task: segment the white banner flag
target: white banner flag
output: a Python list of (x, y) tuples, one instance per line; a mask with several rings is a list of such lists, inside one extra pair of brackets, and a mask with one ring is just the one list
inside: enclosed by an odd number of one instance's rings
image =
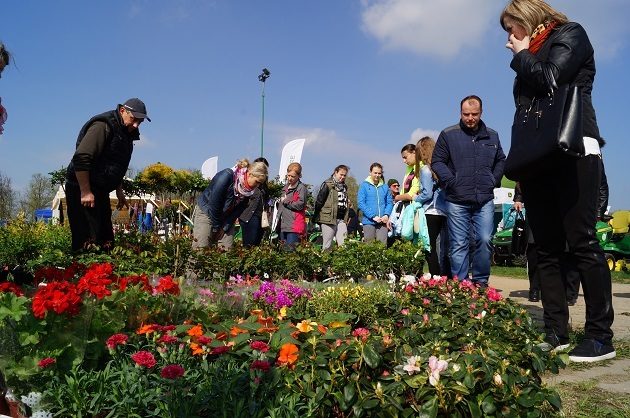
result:
[(212, 179), (217, 172), (218, 168), (218, 156), (215, 156), (208, 159), (202, 164), (201, 171), (203, 177), (208, 180)]
[(289, 142), (284, 146), (282, 151), (280, 164), (279, 171), (279, 176), (282, 181), (285, 177), (287, 168), (290, 163), (295, 162), (300, 162), (303, 148), (305, 141), (305, 137), (300, 139), (296, 139)]

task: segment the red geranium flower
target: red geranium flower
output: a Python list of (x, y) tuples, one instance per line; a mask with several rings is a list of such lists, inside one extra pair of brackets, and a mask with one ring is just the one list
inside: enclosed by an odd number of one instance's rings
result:
[(159, 343), (169, 344), (173, 343), (178, 342), (178, 338), (174, 336), (166, 334), (166, 335), (161, 336), (157, 341)]
[(112, 282), (112, 277), (113, 268), (111, 264), (107, 263), (100, 264), (92, 264), (78, 282), (77, 288), (80, 293), (88, 292), (97, 297), (97, 299), (102, 299), (103, 297), (111, 295), (111, 291), (107, 288)]
[(39, 319), (43, 319), (49, 310), (53, 310), (57, 314), (67, 313), (69, 315), (74, 315), (78, 313), (81, 305), (81, 299), (74, 284), (66, 281), (61, 282), (51, 282), (44, 286), (40, 286), (33, 297), (32, 306), (34, 316)]
[(179, 295), (180, 291), (178, 283), (173, 280), (172, 276), (168, 275), (161, 278), (158, 284), (154, 290), (156, 294), (166, 294)]
[(151, 291), (151, 287), (149, 283), (149, 279), (145, 274), (137, 276), (129, 276), (120, 278), (116, 281), (118, 281), (119, 291), (124, 292), (128, 286), (139, 285), (143, 290), (148, 292)]
[(256, 340), (251, 343), (250, 346), (253, 350), (256, 350), (264, 353), (265, 352), (269, 351), (269, 345), (262, 341)]
[(139, 351), (131, 356), (132, 360), (139, 366), (148, 368), (152, 368), (157, 363), (152, 353), (145, 351)]
[(211, 343), (213, 339), (207, 336), (203, 335), (196, 338), (197, 343), (204, 345), (207, 345)]
[(120, 334), (115, 334), (109, 337), (106, 341), (106, 345), (108, 349), (112, 350), (119, 345), (127, 344), (126, 343), (129, 337), (125, 334), (118, 333)]
[(0, 293), (13, 293), (17, 296), (23, 296), (24, 294), (20, 287), (14, 283), (10, 282), (2, 282), (4, 283), (0, 283)]
[(251, 371), (252, 370), (260, 370), (264, 372), (268, 372), (270, 369), (270, 364), (268, 361), (258, 360), (254, 360), (250, 366)]
[(181, 365), (175, 364), (171, 364), (162, 368), (161, 373), (160, 372), (161, 377), (168, 379), (176, 379), (184, 375), (185, 371), (185, 370)]
[(38, 366), (39, 368), (43, 369), (56, 363), (56, 359), (55, 358), (47, 357), (48, 358), (43, 358), (43, 359), (39, 361)]
[(231, 347), (227, 346), (220, 346), (212, 348), (211, 355), (218, 355), (223, 354), (229, 351)]

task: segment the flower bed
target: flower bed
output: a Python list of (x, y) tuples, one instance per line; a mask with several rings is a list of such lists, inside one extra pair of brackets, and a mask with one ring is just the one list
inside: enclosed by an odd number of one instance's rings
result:
[(128, 276), (109, 264), (73, 265), (65, 269), (53, 268), (34, 275), (47, 284), (29, 290), (7, 285), (0, 288), (2, 370), (16, 394), (42, 393), (42, 407), (58, 416), (252, 416), (475, 416), (539, 416), (542, 410), (558, 410), (561, 404), (557, 394), (543, 385), (539, 376), (546, 371), (557, 372), (566, 355), (544, 354), (536, 345), (541, 340), (527, 312), (492, 289), (480, 289), (470, 283), (427, 277), (391, 288), (379, 281), (365, 286), (324, 286), (286, 281), (266, 282), (251, 276), (235, 277), (223, 284), (202, 287), (165, 276), (160, 278), (143, 275)]

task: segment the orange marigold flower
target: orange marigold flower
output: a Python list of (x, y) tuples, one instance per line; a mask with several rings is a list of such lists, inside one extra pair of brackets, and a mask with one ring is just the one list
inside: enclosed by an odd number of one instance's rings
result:
[(202, 355), (204, 354), (204, 350), (201, 345), (200, 345), (196, 343), (190, 343), (190, 347), (193, 355)]
[(187, 334), (190, 336), (202, 336), (203, 334), (203, 330), (201, 325), (199, 324), (194, 326), (187, 331)]
[(136, 332), (138, 335), (147, 334), (147, 335), (156, 331), (155, 330), (156, 325), (154, 324), (147, 324), (149, 325), (145, 325), (138, 329)]
[(227, 340), (228, 336), (228, 334), (226, 332), (222, 331), (216, 335), (216, 339), (220, 341), (224, 341)]
[(235, 337), (238, 335), (243, 333), (247, 333), (249, 331), (240, 328), (236, 326), (233, 326), (230, 331), (230, 336)]
[(298, 357), (299, 349), (295, 344), (290, 343), (286, 343), (281, 346), (277, 362), (282, 365), (282, 364), (286, 364), (289, 366), (293, 365), (297, 361)]
[(269, 327), (273, 326), (273, 322), (274, 318), (270, 316), (268, 317), (262, 317), (262, 316), (258, 318), (257, 322), (264, 326), (265, 327)]
[(320, 324), (317, 326), (319, 331), (321, 334), (325, 334), (327, 332), (328, 328), (325, 326)]
[(308, 320), (304, 320), (302, 321), (296, 325), (296, 328), (301, 332), (306, 333), (311, 331), (315, 328), (312, 327), (319, 325), (315, 322), (313, 322)]
[(271, 334), (275, 332), (280, 328), (278, 327), (273, 326), (271, 327), (262, 327), (257, 330), (258, 333), (261, 334), (267, 333)]

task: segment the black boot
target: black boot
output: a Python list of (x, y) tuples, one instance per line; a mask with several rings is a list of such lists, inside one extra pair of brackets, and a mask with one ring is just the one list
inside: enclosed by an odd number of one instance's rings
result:
[(540, 289), (530, 289), (529, 291), (529, 295), (528, 300), (531, 302), (539, 302), (540, 300)]

